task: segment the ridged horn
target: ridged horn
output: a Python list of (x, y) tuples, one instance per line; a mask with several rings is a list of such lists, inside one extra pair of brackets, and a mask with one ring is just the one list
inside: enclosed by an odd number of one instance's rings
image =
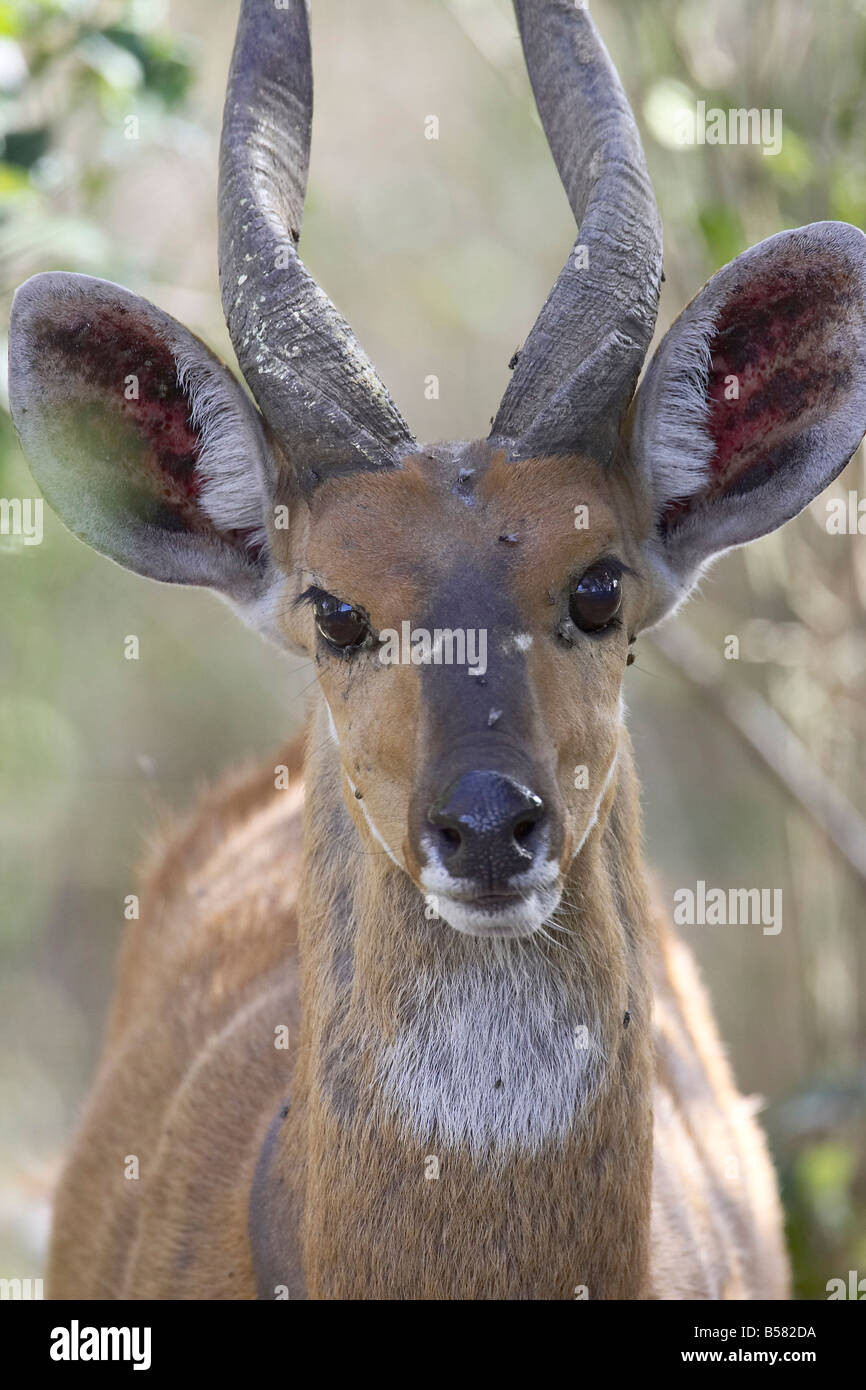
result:
[(411, 433), (353, 333), (304, 266), (297, 253), (307, 178), (312, 114), (312, 80), (308, 7), (304, 0), (290, 0), (280, 8), (271, 0), (243, 0), (228, 82), (222, 129), (219, 189), (219, 259), (223, 306), (239, 365), (267, 421), (292, 460), (301, 478), (309, 483), (333, 473), (395, 465), (412, 441)]
[(662, 271), (662, 244), (659, 217), (637, 127), (618, 77), (589, 13), (573, 0), (514, 0), (529, 75), (542, 124), (578, 226), (578, 240), (521, 351), (492, 428), (491, 439), (502, 439), (514, 454), (533, 456), (585, 449), (603, 461), (610, 457), (654, 330)]

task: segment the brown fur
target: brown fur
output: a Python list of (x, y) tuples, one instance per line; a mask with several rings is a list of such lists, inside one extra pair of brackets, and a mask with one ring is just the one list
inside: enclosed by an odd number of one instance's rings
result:
[[(309, 506), (297, 499), (282, 561), (287, 577), (283, 618), (287, 640), (314, 654), (340, 743), (332, 742), (322, 693), (314, 701), (304, 771), (303, 850), (298, 783), (276, 792), (271, 769), (212, 797), (156, 864), (126, 945), (103, 1064), (59, 1196), (49, 1279), (53, 1297), (573, 1298), (584, 1287), (591, 1299), (785, 1296), (787, 1279), (777, 1195), (763, 1139), (729, 1074), (691, 959), (650, 907), (641, 855), (638, 803), (630, 746), (617, 708), (628, 643), (652, 600), (639, 553), (649, 522), (641, 497), (585, 460), (505, 462), (476, 449), (479, 476), (472, 506), (454, 494), (447, 468), (424, 455), (400, 471), (322, 484)], [(447, 732), (416, 667), (380, 667), (369, 653), (351, 661), (325, 655), (316, 642), (310, 608), (293, 600), (312, 581), (367, 611), (377, 629), (423, 619), (430, 596), (448, 572), (509, 599), (532, 643), (501, 681), (526, 681), (528, 707), (474, 738), (477, 745), (528, 760), (549, 783), (551, 805), (560, 825), (564, 893), (555, 936), (501, 944), (464, 936), (425, 915), (411, 810), (418, 787), (436, 775), (428, 752)], [(526, 952), (560, 982), (568, 1007), (590, 1012), (608, 1059), (603, 1080), (575, 1112), (564, 1138), (484, 1157), (417, 1132), (385, 1102), (380, 1072), (382, 1052), (399, 1039), (424, 989), (433, 990), (504, 945), (512, 965)], [(558, 642), (551, 593), (562, 596), (574, 574), (613, 549), (631, 568), (620, 629), (601, 641)], [(395, 865), (371, 833), (364, 808), (401, 861)], [(574, 505), (590, 505), (590, 530), (574, 529)], [(576, 764), (588, 765), (590, 790), (574, 788)], [(290, 1028), (291, 1051), (274, 1048), (275, 1029)], [(140, 1161), (139, 1180), (123, 1177), (127, 1154)], [(440, 1165), (435, 1181), (424, 1175), (431, 1157)]]
[[(480, 1174), (461, 1156), (445, 1157), (439, 1181), (424, 1181), (424, 1152), (365, 1116), (343, 1123), (352, 1075), (341, 1076), (342, 1105), (316, 1075), (316, 1049), (333, 1011), (332, 957), (339, 955), (339, 932), (321, 933), (323, 905), (310, 922), (302, 1025), (297, 1006), (298, 959), (291, 868), (300, 860), (300, 817), (287, 792), (276, 792), (269, 772), (209, 799), (151, 875), (146, 905), (165, 892), (165, 868), (171, 867), (173, 888), (156, 923), (146, 914), (129, 932), (106, 1057), (59, 1195), (49, 1277), (52, 1298), (255, 1297), (256, 1291), (246, 1206), (266, 1129), (291, 1093), (292, 1102), (265, 1196), (277, 1227), (306, 1210), (298, 1264), (282, 1255), (280, 1283), (301, 1294), (301, 1264), (309, 1297), (573, 1297), (576, 1285), (587, 1285), (590, 1297), (733, 1298), (785, 1295), (787, 1279), (772, 1170), (749, 1107), (733, 1086), (691, 958), (665, 924), (653, 946), (655, 1083), (646, 1046), (647, 987), (622, 981), (614, 1022), (629, 1003), (631, 1037), (644, 1039), (622, 1066), (643, 1072), (647, 1085), (641, 1104), (634, 1104), (625, 1074), (589, 1133), (561, 1152)], [(374, 880), (397, 876), (380, 858), (354, 865), (325, 838), (315, 869), (327, 878), (323, 903), (337, 893), (343, 872)], [(638, 834), (630, 775), (604, 830), (595, 833), (593, 877), (619, 834)], [(636, 914), (646, 912), (637, 854), (616, 875)], [(189, 907), (216, 860), (219, 882), (233, 884), (231, 898)], [(298, 1039), (298, 1058), (273, 1048), (273, 1028), (287, 1022)], [(652, 1222), (648, 1220), (650, 1095), (654, 1112)], [(123, 1179), (123, 1159), (132, 1152), (141, 1158), (140, 1181)], [(307, 810), (308, 830), (320, 833), (324, 806)], [(391, 972), (405, 971), (405, 943), (399, 943)], [(248, 858), (251, 831), (259, 848), (255, 865)]]

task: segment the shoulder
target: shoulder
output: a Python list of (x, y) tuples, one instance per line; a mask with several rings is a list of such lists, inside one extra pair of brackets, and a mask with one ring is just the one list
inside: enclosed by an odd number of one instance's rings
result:
[(220, 862), (235, 862), (243, 853), (252, 833), (268, 839), (290, 833), (299, 837), (303, 797), (302, 770), (304, 737), (300, 736), (278, 750), (269, 760), (236, 770), (200, 794), (193, 809), (182, 817), (167, 817), (154, 835), (141, 872), (144, 897), (163, 904), (170, 902), (180, 889), (207, 878), (209, 869), (218, 869)]
[(261, 765), (235, 773), (203, 794), (190, 814), (162, 825), (143, 870), (138, 920), (130, 922), (119, 959), (118, 984), (108, 1036), (125, 1031), (153, 1005), (182, 993), (185, 1012), (199, 1010), (200, 1022), (226, 990), (238, 997), (281, 961), (294, 956), (296, 945), (296, 903), (303, 843), (302, 739), (297, 739)]

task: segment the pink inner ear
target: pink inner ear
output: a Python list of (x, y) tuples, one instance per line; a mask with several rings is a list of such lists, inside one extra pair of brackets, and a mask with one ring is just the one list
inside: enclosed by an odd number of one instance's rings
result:
[(708, 425), (715, 447), (711, 462), (714, 492), (725, 490), (764, 461), (779, 445), (808, 426), (850, 381), (850, 367), (833, 352), (833, 340), (843, 322), (850, 297), (845, 270), (781, 257), (751, 276), (744, 286), (722, 306), (710, 345), (711, 359), (708, 394), (711, 404)]
[[(190, 403), (178, 385), (176, 364), (172, 351), (146, 322), (133, 316), (124, 306), (102, 307), (92, 315), (80, 308), (45, 327), (44, 346), (62, 361), (62, 370), (74, 378), (82, 399), (116, 411), (145, 445), (142, 462), (149, 472), (138, 480), (149, 495), (176, 515), (178, 523), (189, 529), (203, 529), (209, 524), (196, 504), (202, 481), (195, 471), (201, 442), (190, 421)], [(137, 398), (127, 399), (132, 377), (137, 385)]]
[(747, 484), (751, 474), (756, 482), (776, 462), (783, 447), (829, 410), (851, 382), (850, 355), (844, 349), (852, 300), (847, 270), (836, 262), (828, 265), (811, 258), (807, 263), (790, 253), (752, 271), (744, 283), (734, 289), (717, 313), (715, 329), (709, 343), (711, 361), (707, 393), (710, 408), (706, 426), (715, 447), (710, 460), (711, 480), (695, 497), (673, 501), (663, 514), (662, 525), (677, 524), (699, 501)]

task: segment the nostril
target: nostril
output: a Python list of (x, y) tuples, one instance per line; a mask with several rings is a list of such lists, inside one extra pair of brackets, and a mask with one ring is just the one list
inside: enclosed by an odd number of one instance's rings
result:
[(520, 819), (515, 825), (513, 831), (514, 837), (518, 844), (523, 844), (529, 839), (538, 821), (538, 816), (527, 816)]
[(512, 824), (512, 833), (514, 841), (519, 848), (524, 851), (531, 851), (531, 844), (534, 834), (544, 817), (544, 806), (541, 798), (527, 789), (523, 789), (524, 805), (519, 811)]
[(448, 792), (431, 805), (427, 818), (429, 823), (434, 829), (440, 852), (443, 857), (453, 858), (461, 847), (464, 839), (459, 818), (448, 804)]
[(462, 838), (458, 830), (448, 826), (444, 826), (439, 828), (440, 837), (444, 845), (453, 851), (459, 847)]

